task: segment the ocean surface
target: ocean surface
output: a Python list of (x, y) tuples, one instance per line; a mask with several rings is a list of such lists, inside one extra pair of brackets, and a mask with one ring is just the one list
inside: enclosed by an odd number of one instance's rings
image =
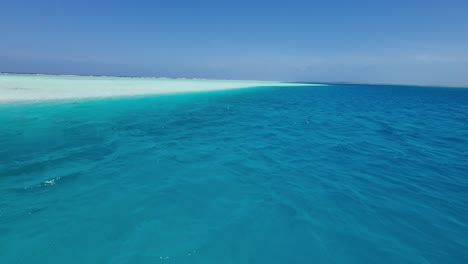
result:
[(399, 86), (343, 85), (288, 87), (269, 87), (235, 90), (121, 98), (0, 104), (0, 263), (260, 263), (468, 263), (468, 89)]

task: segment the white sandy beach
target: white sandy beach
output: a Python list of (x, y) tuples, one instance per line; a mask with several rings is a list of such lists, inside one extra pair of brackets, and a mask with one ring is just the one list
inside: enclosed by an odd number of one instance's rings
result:
[(0, 102), (36, 101), (108, 97), (129, 96), (147, 95), (190, 92), (235, 89), (257, 87), (314, 85), (314, 84), (287, 83), (268, 81), (215, 80), (183, 79), (146, 78), (108, 77), (80, 76), (44, 75), (8, 74), (0, 74)]

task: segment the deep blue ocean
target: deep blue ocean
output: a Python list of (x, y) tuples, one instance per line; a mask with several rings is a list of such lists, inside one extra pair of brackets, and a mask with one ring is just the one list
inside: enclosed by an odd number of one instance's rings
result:
[(5, 104), (0, 106), (0, 263), (237, 263), (468, 263), (468, 89), (399, 86), (347, 85), (332, 85), (320, 87), (274, 87), (185, 94), (107, 99)]

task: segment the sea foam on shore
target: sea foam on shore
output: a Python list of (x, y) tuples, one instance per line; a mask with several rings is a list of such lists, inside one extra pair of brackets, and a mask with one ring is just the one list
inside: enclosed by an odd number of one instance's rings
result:
[(111, 77), (78, 76), (44, 75), (5, 74), (0, 74), (0, 102), (53, 100), (68, 99), (91, 98), (144, 95), (189, 92), (221, 90), (257, 87), (284, 86), (296, 86), (305, 84), (268, 81), (218, 80), (147, 78)]

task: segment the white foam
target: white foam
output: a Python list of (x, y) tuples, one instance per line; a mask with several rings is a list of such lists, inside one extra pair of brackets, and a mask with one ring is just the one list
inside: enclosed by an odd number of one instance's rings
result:
[(269, 81), (224, 80), (190, 79), (145, 78), (107, 77), (79, 76), (42, 75), (0, 74), (0, 102), (29, 101), (72, 99), (146, 95), (191, 92), (247, 88), (254, 87), (286, 86), (315, 85), (313, 84), (287, 83)]

